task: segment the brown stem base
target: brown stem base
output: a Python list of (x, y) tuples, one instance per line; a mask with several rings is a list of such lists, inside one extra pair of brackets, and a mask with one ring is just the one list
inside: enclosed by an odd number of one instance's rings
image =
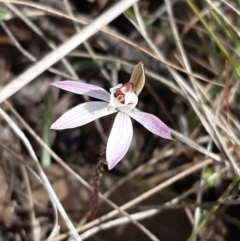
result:
[[(90, 213), (87, 219), (87, 222), (93, 221), (96, 217), (97, 210), (98, 208), (99, 196), (100, 179), (102, 175), (102, 172), (104, 168), (104, 164), (106, 163), (106, 145), (105, 143), (104, 149), (99, 159), (99, 161), (96, 166), (93, 177), (93, 189), (92, 196), (91, 200)], [(116, 115), (112, 115), (111, 124), (108, 133), (108, 137), (112, 128), (114, 117)]]
[(94, 173), (93, 180), (93, 189), (92, 196), (91, 200), (90, 213), (87, 219), (87, 222), (93, 221), (96, 217), (96, 215), (98, 207), (99, 198), (98, 193), (99, 195), (100, 180), (102, 175), (103, 167), (104, 169), (105, 158), (102, 158), (102, 155), (99, 161), (96, 166)]

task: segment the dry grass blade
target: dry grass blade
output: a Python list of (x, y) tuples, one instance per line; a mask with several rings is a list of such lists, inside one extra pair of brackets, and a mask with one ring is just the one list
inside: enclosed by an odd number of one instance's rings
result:
[(58, 210), (62, 217), (65, 221), (72, 235), (75, 239), (80, 241), (81, 240), (76, 230), (67, 215), (64, 209), (58, 199), (47, 177), (43, 171), (40, 165), (36, 155), (29, 141), (21, 130), (7, 114), (1, 107), (0, 109), (0, 114), (5, 120), (16, 134), (22, 141), (25, 145), (30, 155), (34, 161), (38, 169), (39, 174), (44, 183), (45, 186), (58, 209)]
[[(122, 0), (113, 2), (109, 0), (81, 1), (75, 0), (50, 1), (0, 0), (0, 69), (0, 121), (0, 157), (3, 161), (0, 167), (0, 214), (0, 221), (6, 230), (6, 240), (11, 238), (38, 241), (42, 239), (51, 241), (64, 240), (111, 239), (118, 241), (126, 239), (185, 241), (183, 240), (216, 240), (221, 234), (221, 240), (235, 239), (235, 228), (240, 226), (237, 217), (237, 206), (226, 206), (234, 196), (237, 204), (237, 186), (225, 189), (233, 179), (236, 184), (240, 176), (240, 139), (239, 88), (240, 68), (239, 39), (240, 35), (239, 2), (221, 0), (196, 2), (188, 0), (182, 1), (169, 0), (155, 1)], [(128, 151), (116, 167), (109, 172), (103, 155), (101, 143), (112, 144), (106, 133), (110, 133), (114, 118), (104, 117), (73, 129), (49, 131), (50, 124), (71, 107), (92, 100), (84, 95), (77, 95), (57, 89), (50, 89), (49, 84), (64, 78), (98, 86), (106, 91), (112, 87), (132, 81), (134, 75), (139, 83), (137, 110), (154, 115), (166, 124), (173, 140), (159, 138), (144, 128), (145, 124), (131, 119), (134, 132)], [(93, 166), (100, 159), (103, 176), (100, 183), (98, 164), (93, 176)], [(225, 202), (215, 201), (227, 193), (229, 199)], [(125, 128), (121, 128), (116, 135), (120, 137)], [(38, 158), (41, 164), (48, 162), (42, 171)], [(95, 200), (100, 200), (92, 213)], [(5, 215), (13, 207), (13, 215)], [(64, 217), (59, 220), (57, 212)], [(213, 213), (212, 206), (218, 206)], [(140, 212), (135, 211), (140, 204)], [(79, 119), (83, 115), (78, 111)], [(215, 230), (222, 230), (220, 235)]]
[[(199, 186), (195, 186), (190, 189), (178, 197), (175, 198), (161, 206), (163, 208), (161, 209), (159, 208), (155, 209), (155, 208), (144, 211), (134, 214), (131, 215), (132, 217), (137, 219), (138, 220), (144, 219), (155, 215), (159, 213), (162, 209), (167, 208), (168, 208), (168, 205), (172, 205), (174, 209), (174, 204), (178, 203), (183, 199), (200, 189), (202, 192), (205, 186), (206, 188), (209, 181), (217, 180), (215, 179), (219, 178), (224, 172), (226, 172), (229, 167), (227, 167), (215, 173), (209, 177), (206, 181), (202, 182), (201, 182)], [(130, 222), (124, 217), (122, 218), (116, 219), (112, 221), (106, 222), (96, 227), (90, 229), (81, 234), (82, 239), (84, 239), (91, 236), (96, 233), (116, 226), (124, 224), (128, 222)], [(53, 240), (60, 240), (60, 237), (57, 237)], [(84, 229), (81, 230), (84, 231)]]
[[(167, 8), (167, 11), (169, 15), (169, 19), (171, 26), (175, 42), (181, 55), (183, 62), (184, 65), (188, 72), (191, 72), (191, 67), (190, 65), (184, 49), (175, 23), (173, 14), (171, 6), (169, 2), (169, 0), (165, 0)], [(206, 123), (203, 116), (201, 118), (199, 114), (199, 118), (202, 119), (202, 122), (207, 130), (212, 127), (212, 121), (206, 113), (206, 108), (205, 108), (203, 103), (202, 98), (200, 95), (198, 85), (196, 81), (193, 77), (189, 76), (195, 91), (198, 101), (200, 104), (204, 114), (206, 117)], [(225, 152), (226, 154), (227, 149), (223, 143), (220, 138), (215, 138), (215, 135), (210, 131), (209, 133), (216, 144), (217, 145), (221, 145)], [(233, 166), (234, 170), (238, 173), (238, 169), (235, 163), (229, 154), (227, 154), (230, 159), (229, 159)], [(218, 135), (217, 130), (213, 129), (216, 130), (215, 134)], [(196, 106), (195, 109), (197, 109)]]
[[(14, 36), (11, 32), (9, 28), (7, 26), (2, 20), (0, 23), (0, 24), (6, 33), (10, 38), (15, 45), (23, 55), (33, 62), (35, 62), (38, 60), (32, 54), (24, 49), (19, 42)], [(66, 67), (72, 75), (73, 76), (69, 76), (53, 68), (49, 68), (48, 71), (50, 71), (50, 72), (61, 76), (68, 79), (79, 79), (78, 75), (76, 73), (66, 58), (64, 58), (63, 61)], [(103, 140), (107, 139), (106, 138), (105, 134), (99, 120), (95, 120), (95, 122), (97, 129), (99, 132)], [(23, 19), (26, 19), (27, 23), (29, 22), (15, 7), (9, 4), (6, 4), (10, 6), (10, 8), (14, 10), (15, 12), (20, 14), (20, 17), (23, 17)], [(34, 25), (34, 30), (38, 32), (43, 38), (48, 43), (47, 39), (46, 39), (41, 31), (42, 30), (39, 30), (37, 26)], [(53, 44), (49, 44), (49, 46), (56, 50), (56, 46), (52, 43)], [(86, 101), (90, 99), (86, 96), (84, 96), (84, 97)], [(30, 20), (30, 25), (32, 28), (32, 23)]]
[(218, 13), (218, 15), (222, 17), (225, 22), (226, 22), (229, 27), (233, 29), (233, 30), (238, 36), (239, 37), (240, 37), (240, 33), (238, 29), (234, 26), (234, 24), (230, 22), (228, 18), (224, 15), (225, 14), (220, 11), (222, 10), (219, 10), (218, 5), (215, 4), (208, 0), (205, 0), (209, 5), (210, 6)]
[(75, 34), (75, 35), (60, 46), (55, 50), (50, 53), (26, 71), (13, 80), (6, 86), (0, 90), (0, 104), (15, 93), (42, 73), (47, 69), (60, 60), (69, 53), (86, 40), (91, 36), (97, 32), (120, 14), (130, 7), (134, 3), (138, 0), (124, 0), (119, 2), (104, 13), (96, 19), (79, 33)]
[[(54, 152), (53, 152), (51, 148), (45, 144), (42, 140), (31, 128), (18, 114), (11, 105), (7, 102), (5, 102), (11, 110), (13, 113), (21, 123), (28, 131), (41, 146), (46, 149), (57, 162), (67, 171), (74, 177), (85, 187), (89, 190), (92, 190), (92, 188), (81, 176), (76, 173)], [(131, 216), (111, 201), (99, 193), (99, 197), (103, 199), (107, 204), (114, 208), (116, 212), (115, 215), (119, 213), (120, 213), (125, 216), (137, 227), (151, 239), (151, 240), (158, 241), (158, 238), (156, 237), (147, 229), (141, 224), (131, 218)], [(101, 219), (97, 219), (87, 224), (91, 227), (98, 224)]]
[[(96, 61), (96, 57), (93, 49), (87, 40), (83, 44), (86, 49), (90, 55), (91, 57), (97, 65), (101, 72), (104, 77), (109, 81), (110, 81), (110, 76), (106, 70), (100, 66), (98, 62)], [(66, 7), (67, 11), (69, 15), (69, 16), (74, 17), (74, 15), (70, 5), (69, 0), (64, 0), (64, 3)], [(82, 31), (81, 30), (81, 29), (79, 25), (77, 23), (73, 22), (76, 30), (78, 32)]]
[(229, 3), (230, 2), (223, 0), (219, 0), (221, 1), (231, 8), (231, 9), (239, 15), (240, 15), (240, 11), (235, 7)]
[[(27, 25), (41, 38), (42, 38), (51, 49), (56, 50), (56, 45), (46, 37), (42, 30), (30, 19), (25, 16), (19, 9), (12, 4), (8, 3), (4, 3), (8, 8), (16, 14), (19, 18), (23, 20), (23, 22)], [(72, 76), (73, 78), (77, 79), (78, 77), (72, 67), (68, 60), (65, 58), (61, 58), (63, 59), (60, 59), (68, 71)], [(36, 59), (35, 60), (36, 62)]]
[(16, 46), (23, 55), (24, 56), (33, 62), (37, 61), (36, 60), (36, 58), (22, 47), (20, 44), (6, 25), (3, 21), (0, 21), (0, 24), (3, 29), (10, 38), (15, 46)]
[[(39, 227), (38, 223), (35, 216), (34, 209), (33, 209), (34, 207), (32, 195), (29, 178), (26, 169), (27, 168), (23, 165), (21, 165), (20, 168), (23, 175), (23, 178), (26, 186), (27, 198), (29, 202), (29, 204), (28, 205), (30, 210), (29, 213), (30, 219), (29, 217), (31, 224), (31, 238), (35, 241), (39, 240), (39, 234), (40, 232), (38, 227)], [(37, 228), (37, 232), (35, 231)]]
[[(84, 240), (92, 236), (101, 231), (109, 229), (122, 225), (129, 223), (129, 219), (127, 217), (124, 217), (100, 224), (96, 227), (90, 229), (81, 234), (81, 238)], [(160, 211), (158, 210), (147, 210), (149, 211), (145, 211), (133, 214), (130, 215), (133, 220), (139, 220), (137, 221), (143, 220), (147, 218), (151, 217), (155, 215)], [(58, 239), (53, 239), (56, 240), (60, 240)]]
[[(1, 21), (0, 24), (3, 29), (12, 41), (13, 43), (17, 48), (23, 55), (24, 56), (28, 59), (33, 62), (36, 62), (37, 60), (37, 58), (31, 54), (31, 53), (23, 48), (19, 42), (14, 36), (10, 30), (5, 23), (6, 22)], [(54, 74), (61, 76), (68, 79), (72, 79), (72, 77), (54, 68), (50, 68), (47, 70)]]
[[(113, 37), (128, 44), (133, 47), (138, 49), (147, 54), (153, 58), (172, 68), (188, 74), (196, 78), (207, 82), (211, 82), (211, 81), (203, 76), (200, 75), (195, 73), (190, 73), (188, 72), (184, 69), (162, 58), (160, 58), (151, 52), (144, 48), (137, 45), (137, 44), (125, 37), (120, 34), (105, 27), (106, 28), (101, 29), (102, 32), (108, 34), (108, 35)], [(78, 18), (71, 17), (61, 12), (46, 6), (40, 4), (29, 2), (20, 1), (12, 0), (0, 0), (0, 2), (14, 3), (18, 4), (32, 7), (43, 10), (46, 12), (53, 14), (57, 16), (65, 18), (76, 22), (85, 25), (89, 23), (85, 20), (86, 19), (82, 20)], [(137, 2), (137, 1), (138, 0), (134, 1)]]
[[(35, 171), (28, 165), (26, 163), (23, 159), (23, 158), (16, 154), (16, 153), (3, 143), (0, 142), (0, 145), (5, 149), (21, 163), (34, 177), (39, 183), (41, 183), (47, 192), (46, 186), (45, 186), (43, 181)], [(58, 231), (59, 227), (57, 221), (58, 223), (58, 214), (57, 209), (53, 200), (50, 198), (52, 205), (52, 206), (54, 213), (54, 222), (53, 228), (48, 237), (47, 240), (50, 240), (55, 237)]]
[[(149, 190), (136, 198), (123, 205), (122, 208), (127, 209), (141, 202), (152, 195), (168, 186), (184, 177), (185, 177), (190, 174), (199, 170), (200, 170), (207, 165), (211, 164), (213, 162), (212, 159), (207, 159), (203, 161), (195, 165), (194, 165), (186, 170), (176, 175), (171, 178)], [(110, 214), (109, 215), (110, 217)]]
[[(180, 89), (184, 92), (186, 98), (189, 102), (198, 116), (203, 125), (214, 141), (218, 144), (218, 140), (215, 137), (209, 122), (208, 121), (202, 113), (198, 106), (197, 102), (201, 99), (198, 91), (194, 81), (193, 87), (194, 85), (194, 91), (192, 88), (176, 71), (167, 66), (168, 71), (169, 71), (175, 80), (179, 85)], [(162, 59), (163, 55), (154, 44), (149, 37), (147, 33), (142, 19), (139, 11), (137, 5), (134, 5), (137, 19), (138, 23), (138, 25), (131, 20), (132, 24), (136, 27), (141, 34), (149, 45), (152, 50), (156, 53), (158, 57)], [(188, 66), (187, 73), (191, 70), (189, 66), (185, 57), (183, 57), (185, 65), (186, 66)], [(178, 47), (181, 49), (181, 53), (183, 53), (183, 49), (180, 44), (178, 40), (175, 41), (178, 43)], [(174, 32), (176, 36), (177, 34), (176, 28)], [(201, 105), (202, 109), (203, 107), (202, 101), (200, 101)], [(173, 23), (173, 29), (175, 25)], [(179, 39), (178, 35), (176, 38)], [(193, 77), (190, 74), (191, 78)]]
[[(209, 159), (207, 159), (202, 162), (197, 164), (186, 170), (176, 175), (164, 182), (150, 190), (146, 192), (134, 199), (133, 199), (122, 206), (121, 205), (121, 209), (125, 210), (130, 208), (136, 205), (147, 198), (159, 191), (163, 189), (184, 177), (199, 170), (205, 166), (211, 164), (213, 160)], [(99, 221), (103, 222), (117, 215), (118, 212), (115, 210), (103, 216), (98, 219), (86, 224), (83, 226), (77, 229), (80, 232), (99, 224)], [(66, 235), (59, 235), (60, 236), (56, 240), (62, 239), (66, 237)], [(176, 200), (172, 203), (175, 203), (177, 199), (173, 199)]]

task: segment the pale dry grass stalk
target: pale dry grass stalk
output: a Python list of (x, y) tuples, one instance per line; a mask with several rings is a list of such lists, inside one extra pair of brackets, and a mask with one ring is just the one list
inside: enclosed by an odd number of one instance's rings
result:
[[(81, 240), (76, 231), (76, 230), (72, 224), (65, 211), (58, 199), (47, 177), (42, 169), (40, 165), (37, 157), (31, 145), (31, 144), (25, 135), (22, 131), (6, 112), (1, 108), (0, 109), (0, 114), (2, 118), (6, 121), (13, 131), (19, 138), (23, 143), (28, 151), (38, 170), (39, 175), (41, 178), (47, 191), (48, 191), (53, 204), (55, 210), (57, 206), (57, 208), (62, 217), (65, 221), (71, 233), (76, 240)], [(55, 224), (52, 233), (55, 233), (55, 230), (57, 226), (55, 222)], [(53, 234), (49, 235), (52, 236), (52, 235)]]
[[(99, 221), (103, 222), (115, 216), (120, 212), (124, 215), (129, 216), (126, 212), (122, 211), (123, 210), (130, 208), (134, 205), (138, 204), (138, 203), (152, 195), (158, 191), (163, 189), (180, 179), (202, 168), (206, 165), (208, 165), (212, 163), (212, 159), (208, 159), (208, 160), (202, 162), (194, 166), (167, 180), (156, 187), (143, 194), (136, 198), (130, 201), (121, 207), (119, 208), (109, 200), (104, 197), (103, 195), (99, 194), (101, 198), (114, 208), (117, 209), (91, 222), (86, 224), (80, 228), (76, 229), (79, 231), (83, 230), (82, 229), (82, 228), (87, 229), (99, 224)], [(91, 190), (91, 186), (85, 181), (67, 165), (65, 163), (57, 154), (52, 151), (50, 147), (47, 146), (41, 139), (30, 127), (16, 112), (9, 104), (8, 106), (14, 114), (24, 127), (34, 138), (40, 145), (48, 151), (51, 155), (64, 169), (70, 173), (83, 185), (87, 188)], [(62, 237), (66, 237), (66, 235), (59, 235)], [(191, 141), (185, 137), (184, 137), (187, 141)], [(216, 157), (218, 155), (215, 155), (215, 159)]]
[[(174, 69), (192, 76), (200, 80), (207, 82), (211, 82), (210, 80), (205, 77), (200, 75), (201, 74), (191, 73), (187, 72), (185, 69), (178, 66), (164, 59), (160, 58), (147, 49), (143, 47), (142, 47), (130, 40), (126, 37), (114, 31), (109, 29), (105, 27), (98, 31), (100, 31), (106, 34), (126, 43), (135, 48), (139, 49), (139, 50), (164, 64)], [(69, 16), (65, 14), (50, 7), (45, 7), (47, 6), (37, 3), (27, 2), (23, 1), (9, 0), (0, 0), (0, 2), (2, 2), (13, 3), (31, 7), (43, 10), (48, 13), (71, 20), (77, 23), (79, 23), (85, 25), (89, 24), (85, 19), (77, 18)]]
[[(6, 6), (11, 10), (28, 26), (41, 38), (45, 41), (45, 42), (52, 50), (56, 50), (57, 46), (53, 42), (48, 39), (42, 31), (32, 20), (27, 18), (17, 7), (10, 3), (5, 3)], [(29, 60), (33, 62), (37, 62), (38, 61), (32, 54), (27, 51), (21, 46), (19, 42), (13, 35), (9, 29), (4, 22), (0, 22), (1, 25), (7, 34), (13, 42), (20, 52), (22, 52), (24, 56), (26, 56)], [(49, 71), (56, 74), (59, 74), (65, 78), (69, 79), (73, 79), (77, 80), (80, 79), (76, 72), (71, 65), (67, 58), (62, 58), (61, 60), (63, 64), (66, 68), (70, 74), (72, 76), (68, 76), (68, 75), (53, 68), (48, 68)], [(106, 137), (101, 124), (99, 120), (95, 120), (94, 122), (99, 133), (103, 141), (105, 141)], [(87, 101), (90, 99), (86, 96), (83, 97)]]
[[(56, 160), (56, 162), (60, 164), (63, 168), (80, 182), (87, 189), (92, 191), (92, 187), (78, 174), (71, 169), (51, 148), (47, 145), (44, 142), (34, 131), (22, 118), (8, 102), (5, 102), (11, 110), (12, 112), (21, 123), (24, 127), (35, 140)], [(120, 207), (119, 207), (114, 203), (108, 199), (103, 196), (103, 195), (99, 193), (99, 197), (103, 199), (108, 205), (115, 209), (116, 213), (114, 214), (116, 215), (119, 213), (125, 216), (137, 227), (151, 239), (157, 241), (158, 239), (147, 229), (141, 224), (131, 218), (129, 214), (126, 212)], [(100, 220), (102, 221), (104, 219), (100, 218), (97, 219), (87, 224), (86, 225), (91, 227), (95, 225), (98, 225)]]
[[(95, 52), (87, 40), (83, 44), (85, 48), (91, 57), (97, 65), (101, 72), (105, 79), (106, 78), (110, 83), (111, 78), (107, 71), (99, 65), (99, 64), (96, 60)], [(75, 17), (73, 11), (69, 2), (69, 0), (63, 0), (64, 3), (66, 7), (68, 15), (72, 17)], [(79, 24), (73, 21), (74, 26), (77, 32), (80, 32), (81, 30), (81, 28)]]
[[(138, 49), (166, 65), (169, 72), (175, 81), (173, 82), (165, 77), (146, 69), (146, 75), (160, 82), (175, 93), (183, 98), (192, 108), (200, 121), (200, 123), (192, 132), (190, 136), (186, 136), (172, 129), (171, 132), (174, 137), (181, 142), (180, 145), (173, 147), (165, 146), (169, 151), (163, 149), (161, 153), (161, 158), (157, 157), (149, 158), (148, 163), (142, 165), (124, 177), (112, 188), (105, 195), (107, 196), (98, 195), (105, 201), (116, 210), (113, 211), (94, 221), (81, 226), (77, 230), (82, 233), (82, 239), (89, 237), (101, 231), (101, 229), (108, 229), (115, 226), (130, 222), (132, 222), (141, 229), (135, 221), (142, 215), (141, 218), (146, 218), (159, 212), (159, 210), (153, 209), (148, 212), (129, 215), (123, 211), (136, 205), (147, 198), (153, 195), (160, 190), (200, 169), (203, 175), (205, 166), (212, 164), (220, 163), (219, 168), (221, 173), (233, 167), (237, 176), (240, 174), (238, 165), (232, 153), (232, 149), (231, 142), (237, 145), (240, 143), (238, 136), (233, 127), (240, 129), (239, 121), (230, 113), (229, 118), (233, 123), (229, 123), (222, 112), (224, 99), (224, 93), (222, 90), (218, 101), (214, 101), (209, 93), (209, 89), (214, 85), (224, 86), (223, 84), (215, 82), (192, 72), (191, 66), (188, 57), (190, 56), (185, 50), (181, 38), (200, 21), (197, 17), (193, 17), (188, 26), (179, 34), (177, 25), (177, 21), (174, 17), (172, 9), (173, 5), (171, 0), (165, 0), (165, 6), (158, 11), (167, 11), (176, 47), (179, 53), (176, 57), (179, 63), (179, 66), (166, 60), (153, 41), (148, 35), (144, 21), (137, 4), (133, 7), (137, 22), (130, 20), (152, 50), (152, 52), (145, 48), (139, 46), (134, 42), (107, 28), (100, 30)], [(173, 153), (178, 151), (185, 147), (181, 143), (188, 145), (191, 149), (195, 149), (207, 158), (212, 158), (201, 162), (166, 180), (155, 187), (124, 204), (122, 207), (118, 207), (106, 198), (119, 187), (143, 171), (145, 167), (156, 164), (162, 158), (175, 157)], [(107, 56), (103, 56), (96, 54), (91, 50), (91, 46), (85, 43), (88, 53), (84, 53), (76, 51), (68, 55), (91, 58), (95, 60), (100, 59), (119, 64), (132, 68), (131, 63)], [(82, 184), (88, 189), (92, 189), (79, 175), (75, 173), (47, 146), (43, 142), (25, 123), (25, 127), (44, 148), (70, 173)], [(38, 8), (42, 10), (71, 20), (75, 23), (87, 24), (82, 19), (74, 16), (69, 5), (68, 0), (63, 0), (68, 8), (68, 15), (62, 13), (53, 9), (38, 4), (30, 3), (29, 6)], [(202, 191), (201, 187), (208, 184), (200, 176), (199, 185), (198, 200), (202, 199), (201, 198)], [(221, 156), (211, 151), (213, 141), (225, 155)], [(199, 222), (198, 217), (199, 211), (196, 212), (196, 220), (194, 224), (192, 213), (187, 210), (193, 225), (196, 229)], [(100, 223), (114, 217), (120, 212), (127, 217), (124, 217), (98, 225)], [(213, 7), (218, 14), (222, 13), (220, 7), (220, 2), (215, 2)], [(208, 132), (208, 136), (202, 136), (199, 130), (202, 125)], [(201, 16), (206, 16), (211, 13), (208, 8), (204, 8), (201, 12)], [(224, 15), (223, 19), (239, 36), (239, 34)], [(69, 235), (67, 233), (57, 236), (56, 241), (65, 238)], [(209, 83), (206, 88), (199, 82), (199, 78)], [(239, 14), (236, 8), (225, 1), (220, 0), (236, 11), (235, 12)], [(231, 98), (235, 95), (239, 86), (235, 85)], [(28, 5), (22, 1), (0, 1), (1, 2), (12, 2)], [(181, 71), (189, 76), (183, 78), (176, 70)], [(176, 203), (181, 199), (178, 197), (171, 201), (171, 203)], [(187, 191), (196, 193), (196, 187)], [(147, 235), (154, 240), (158, 240), (149, 233)], [(218, 171), (211, 176), (218, 178)], [(208, 144), (208, 149), (200, 145)], [(204, 101), (205, 97), (209, 103), (207, 105)], [(218, 75), (217, 69), (212, 74)], [(0, 91), (0, 103), (1, 101), (1, 89)], [(143, 226), (142, 232), (146, 231)], [(191, 80), (190, 85), (187, 79)], [(76, 24), (76, 30), (79, 30)], [(102, 73), (105, 70), (101, 68)], [(108, 76), (103, 73), (107, 79)], [(156, 18), (155, 14), (152, 19)], [(211, 7), (211, 4), (206, 0)]]
[[(47, 191), (46, 187), (43, 181), (40, 177), (38, 173), (36, 173), (30, 165), (26, 164), (25, 160), (23, 160), (23, 158), (14, 151), (4, 144), (5, 143), (0, 142), (0, 145), (6, 150), (22, 164), (28, 171), (44, 188)], [(55, 204), (51, 198), (50, 198), (53, 210), (54, 218), (53, 222), (53, 226), (52, 230), (47, 238), (47, 240), (50, 240), (56, 236), (59, 230), (59, 226), (57, 222), (58, 222), (58, 213)]]
[[(77, 47), (98, 31), (105, 26), (120, 14), (122, 13), (138, 0), (124, 0), (119, 2), (113, 6), (107, 11), (101, 15), (97, 18), (80, 32), (76, 34), (61, 45), (55, 50), (51, 52), (46, 56), (31, 67), (23, 73), (11, 81), (7, 86), (3, 87), (0, 91), (0, 103), (1, 103), (26, 85), (54, 64), (60, 60)], [(2, 1), (5, 2), (10, 2), (8, 1)]]

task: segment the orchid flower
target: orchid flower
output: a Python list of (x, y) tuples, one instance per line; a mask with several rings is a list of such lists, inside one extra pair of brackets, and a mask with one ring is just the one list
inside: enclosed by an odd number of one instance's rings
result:
[(54, 122), (50, 128), (59, 130), (78, 127), (105, 116), (115, 113), (117, 113), (109, 136), (106, 148), (106, 162), (110, 171), (125, 155), (128, 150), (132, 140), (133, 134), (133, 128), (130, 116), (154, 134), (166, 139), (172, 139), (169, 129), (163, 122), (154, 115), (139, 111), (135, 108), (138, 102), (138, 97), (145, 83), (144, 65), (140, 62), (134, 67), (129, 83), (124, 84), (120, 84), (110, 89), (110, 93), (100, 87), (94, 85), (73, 81), (62, 81), (53, 83), (52, 85), (64, 90), (74, 93), (96, 98), (103, 101), (92, 101), (81, 104), (71, 109), (65, 113), (55, 122)]

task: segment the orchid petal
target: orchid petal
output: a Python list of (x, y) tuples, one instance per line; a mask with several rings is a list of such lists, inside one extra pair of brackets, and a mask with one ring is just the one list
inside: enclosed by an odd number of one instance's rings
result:
[(140, 62), (134, 67), (129, 83), (133, 83), (135, 87), (135, 91), (137, 95), (139, 95), (143, 88), (145, 84), (145, 75), (144, 66), (142, 62)]
[(108, 165), (108, 169), (111, 170), (124, 156), (128, 150), (131, 143), (132, 138), (133, 134), (133, 130), (132, 123), (130, 118), (127, 114), (123, 112), (119, 112), (116, 117), (108, 140), (106, 151), (106, 158)]
[(95, 101), (91, 101), (93, 102), (87, 102), (79, 105), (71, 109), (62, 115), (57, 121), (52, 124), (51, 129), (59, 129), (57, 130), (63, 129), (74, 128), (86, 124), (99, 118), (117, 112), (114, 110), (108, 111), (107, 108), (108, 103)]
[(60, 82), (55, 82), (50, 85), (52, 85), (64, 90), (77, 94), (86, 95), (90, 97), (96, 98), (107, 102), (110, 100), (110, 95), (107, 91), (100, 87), (93, 85), (79, 82), (75, 81), (58, 81)]
[(169, 129), (160, 119), (153, 115), (143, 112), (135, 110), (131, 110), (133, 111), (127, 111), (126, 113), (132, 117), (134, 119), (141, 124), (147, 129), (154, 134), (166, 139), (172, 139)]

